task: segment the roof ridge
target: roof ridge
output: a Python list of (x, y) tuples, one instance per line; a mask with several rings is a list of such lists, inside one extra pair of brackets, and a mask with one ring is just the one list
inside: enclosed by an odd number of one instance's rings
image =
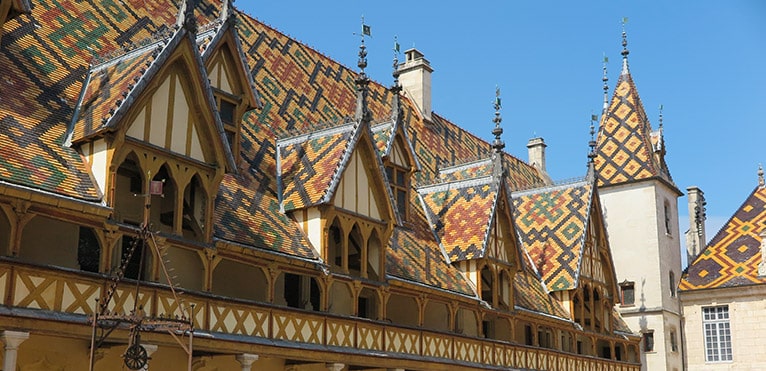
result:
[(125, 46), (100, 54), (95, 54), (91, 60), (92, 69), (90, 71), (95, 72), (99, 70), (115, 64), (131, 55), (143, 52), (153, 47), (161, 48), (165, 46), (164, 42), (168, 41), (178, 30), (174, 28), (165, 28), (156, 32), (150, 36)]

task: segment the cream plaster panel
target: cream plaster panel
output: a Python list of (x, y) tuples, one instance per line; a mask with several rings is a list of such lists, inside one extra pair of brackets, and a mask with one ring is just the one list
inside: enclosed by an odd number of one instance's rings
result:
[(196, 125), (191, 128), (191, 146), (189, 156), (193, 158), (204, 162), (205, 160), (201, 142), (199, 137), (198, 130)]
[(109, 169), (108, 156), (108, 152), (106, 142), (102, 139), (98, 139), (93, 142), (93, 150), (91, 168), (92, 173), (100, 190), (104, 194), (107, 187), (107, 178)]
[(150, 128), (150, 135), (148, 139), (148, 142), (163, 148), (165, 147), (166, 124), (168, 119), (169, 101), (168, 103), (169, 97), (171, 78), (166, 78), (154, 94), (152, 98), (151, 107), (152, 105)]
[(129, 126), (126, 135), (140, 140), (145, 140), (146, 112), (146, 107), (143, 107), (134, 120)]
[(311, 208), (307, 210), (308, 217), (305, 224), (307, 225), (307, 231), (304, 231), (318, 256), (319, 254), (319, 250), (322, 245), (322, 241), (323, 235), (321, 214), (317, 208)]
[(232, 80), (227, 71), (228, 70), (224, 64), (222, 62), (221, 66), (220, 71), (221, 74), (219, 82), (219, 88), (224, 91), (231, 93), (233, 93), (232, 85), (233, 86)]
[(186, 155), (187, 151), (186, 145), (187, 133), (189, 129), (189, 114), (188, 116), (189, 106), (186, 97), (186, 93), (183, 88), (183, 86), (179, 80), (176, 85), (174, 101), (171, 146), (170, 150), (171, 150), (177, 153)]
[(220, 63), (215, 63), (212, 67), (210, 71), (209, 76), (211, 86), (216, 88), (220, 88), (219, 72), (220, 72), (221, 67)]
[(335, 194), (334, 203), (335, 206), (361, 214), (377, 220), (381, 219), (379, 208), (373, 195), (374, 190), (364, 168), (364, 163), (362, 158), (355, 151), (352, 155), (342, 176)]

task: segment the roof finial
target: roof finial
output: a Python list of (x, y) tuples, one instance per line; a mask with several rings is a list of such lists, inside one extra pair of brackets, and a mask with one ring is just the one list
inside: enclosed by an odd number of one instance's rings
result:
[(595, 146), (596, 148), (595, 131), (595, 123), (597, 120), (597, 116), (593, 114), (591, 115), (590, 130), (590, 136), (591, 138), (588, 144), (590, 148), (590, 152), (588, 154), (588, 167), (593, 166), (596, 157)]
[(663, 111), (664, 105), (662, 104), (660, 104), (659, 109), (659, 130), (662, 131), (663, 127)]
[(606, 114), (608, 107), (608, 81), (607, 68), (608, 58), (604, 52), (603, 59), (603, 75), (602, 79), (603, 83), (603, 93), (604, 97), (603, 102), (603, 108), (602, 115)]
[(390, 89), (393, 95), (392, 100), (392, 120), (397, 121), (403, 116), (402, 109), (399, 98), (399, 93), (401, 92), (402, 88), (399, 82), (398, 78), (400, 74), (398, 67), (399, 63), (398, 59), (398, 55), (400, 50), (400, 46), (398, 42), (396, 35), (394, 38), (394, 45), (393, 50), (394, 54), (393, 63), (393, 71), (392, 75), (394, 79), (393, 84)]
[(394, 54), (393, 63), (393, 72), (392, 74), (394, 78), (394, 86), (398, 86), (399, 82), (398, 77), (399, 79), (400, 73), (398, 67), (399, 63), (398, 56), (400, 52), (400, 44), (398, 43), (398, 39), (396, 35), (395, 34), (394, 39), (393, 56)]
[(367, 53), (365, 43), (364, 45), (365, 36), (371, 36), (371, 28), (364, 23), (364, 16), (362, 16), (362, 24), (361, 43), (359, 53), (358, 67), (361, 69), (356, 79), (357, 89), (357, 104), (355, 116), (356, 119), (362, 121), (370, 121), (370, 113), (367, 106), (367, 97), (369, 80), (364, 71), (367, 65), (367, 58), (366, 60)]
[(492, 144), (492, 148), (494, 148), (497, 153), (501, 153), (505, 146), (504, 142), (500, 139), (503, 132), (503, 130), (501, 126), (502, 118), (500, 114), (501, 104), (500, 92), (500, 88), (496, 86), (496, 96), (494, 104), (495, 112), (495, 116), (493, 120), (495, 126), (492, 131), (492, 134), (496, 137)]
[(761, 164), (759, 164), (758, 175), (758, 183), (760, 188), (764, 188), (766, 186), (766, 182), (764, 180), (764, 172), (763, 168)]
[(181, 0), (182, 2), (178, 12), (176, 24), (175, 26), (178, 28), (183, 27), (190, 32), (197, 32), (197, 24), (196, 19), (194, 15), (194, 10), (196, 6), (197, 2), (196, 0)]
[(628, 21), (628, 17), (622, 17), (622, 43), (623, 49), (621, 53), (623, 57), (623, 64), (621, 74), (629, 74), (628, 65), (628, 59), (629, 51), (627, 48), (628, 43), (627, 42), (627, 36), (625, 26)]

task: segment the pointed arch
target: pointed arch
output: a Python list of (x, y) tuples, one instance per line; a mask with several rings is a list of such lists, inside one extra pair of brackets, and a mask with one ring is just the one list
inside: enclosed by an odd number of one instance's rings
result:
[(177, 225), (176, 220), (177, 212), (176, 207), (177, 189), (177, 185), (170, 167), (167, 163), (163, 163), (159, 168), (156, 174), (153, 176), (152, 181), (162, 183), (161, 194), (155, 194), (151, 191), (151, 199), (150, 222), (158, 229), (165, 232), (172, 233), (176, 230)]
[(10, 221), (7, 216), (5, 212), (4, 208), (0, 208), (0, 255), (7, 256), (11, 253), (10, 249), (11, 241), (11, 226)]
[(332, 267), (339, 270), (343, 269), (343, 248), (345, 237), (341, 224), (338, 218), (334, 218), (328, 229), (325, 261)]
[(354, 300), (352, 290), (348, 283), (341, 281), (334, 281), (329, 291), (329, 301), (327, 310), (330, 313), (341, 315), (349, 316), (354, 314)]
[(358, 224), (355, 222), (348, 237), (346, 263), (347, 261), (347, 269), (349, 273), (357, 276), (361, 275), (362, 255), (365, 245), (364, 237)]
[(494, 284), (495, 282), (494, 273), (488, 264), (485, 264), (480, 271), (480, 281), (481, 299), (485, 301), (491, 305), (494, 303)]
[(368, 240), (367, 247), (367, 265), (366, 270), (367, 278), (374, 280), (379, 280), (382, 276), (383, 269), (381, 265), (383, 261), (382, 256), (383, 247), (377, 231), (374, 228)]
[(200, 240), (204, 239), (206, 227), (206, 215), (208, 200), (208, 195), (198, 174), (195, 173), (191, 180), (187, 185), (184, 191), (182, 210), (182, 232), (185, 237)]
[(144, 207), (143, 203), (136, 196), (144, 193), (145, 177), (138, 156), (132, 151), (127, 154), (118, 167), (115, 173), (114, 186), (114, 192), (112, 196), (112, 206), (115, 211), (115, 217), (117, 221), (135, 225), (139, 225), (143, 221)]

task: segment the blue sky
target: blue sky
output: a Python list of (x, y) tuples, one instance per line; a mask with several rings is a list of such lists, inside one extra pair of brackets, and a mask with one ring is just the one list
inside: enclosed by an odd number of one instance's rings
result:
[[(396, 34), (403, 51), (414, 46), (426, 55), (433, 68), (433, 110), (488, 141), (491, 137), (495, 85), (502, 90), (506, 150), (526, 161), (528, 138), (542, 135), (548, 146), (546, 154), (549, 173), (555, 180), (581, 176), (585, 171), (590, 114), (599, 113), (602, 105), (602, 56), (607, 55), (610, 97), (621, 68), (621, 18), (628, 17), (627, 26), (630, 69), (653, 128), (658, 126), (659, 105), (663, 105), (667, 160), (676, 185), (684, 192), (688, 186), (697, 185), (706, 193), (708, 218), (707, 236), (710, 240), (757, 184), (757, 165), (766, 161), (766, 1), (480, 1), (465, 2), (449, 1), (250, 1), (241, 0), (235, 5), (253, 16), (347, 66), (355, 66), (361, 15), (372, 29), (372, 38), (368, 40), (368, 76), (381, 83), (390, 85), (393, 39)], [(682, 233), (688, 226), (685, 196), (678, 201)]]

